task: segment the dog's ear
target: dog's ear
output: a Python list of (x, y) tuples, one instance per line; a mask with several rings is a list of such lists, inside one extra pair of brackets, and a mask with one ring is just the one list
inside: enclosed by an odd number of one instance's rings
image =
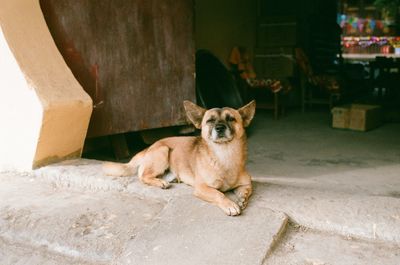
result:
[(239, 109), (238, 110), (238, 111), (242, 118), (243, 122), (243, 126), (245, 127), (249, 126), (250, 123), (254, 116), (256, 107), (256, 103), (255, 100), (252, 100), (251, 102)]
[(189, 101), (186, 100), (183, 102), (187, 117), (198, 130), (199, 128), (200, 130), (203, 117), (206, 111), (207, 110)]

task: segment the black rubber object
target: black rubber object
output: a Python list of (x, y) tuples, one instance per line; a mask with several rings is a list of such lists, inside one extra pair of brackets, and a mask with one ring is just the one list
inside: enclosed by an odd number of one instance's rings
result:
[(198, 50), (196, 53), (196, 89), (197, 103), (201, 106), (208, 109), (212, 108), (231, 107), (236, 109), (241, 107), (243, 105), (243, 101), (233, 76), (226, 68), (217, 57), (207, 50)]

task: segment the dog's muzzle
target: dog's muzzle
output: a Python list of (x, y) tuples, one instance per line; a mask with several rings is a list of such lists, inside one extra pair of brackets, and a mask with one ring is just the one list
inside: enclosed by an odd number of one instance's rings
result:
[(214, 127), (211, 134), (212, 140), (215, 142), (226, 142), (231, 140), (232, 136), (231, 132), (227, 125), (222, 123), (217, 123)]
[(217, 132), (218, 136), (219, 137), (223, 137), (225, 136), (225, 132), (227, 128), (228, 127), (224, 124), (217, 124), (215, 127), (215, 131)]

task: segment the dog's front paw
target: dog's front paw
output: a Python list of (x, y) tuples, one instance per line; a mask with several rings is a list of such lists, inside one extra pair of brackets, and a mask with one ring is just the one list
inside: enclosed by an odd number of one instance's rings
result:
[(244, 197), (239, 197), (238, 200), (238, 204), (241, 210), (244, 210), (247, 206), (249, 201), (248, 198)]
[(249, 200), (249, 196), (250, 197), (252, 192), (252, 188), (251, 185), (242, 185), (244, 186), (240, 186), (234, 190), (234, 192), (237, 198), (237, 202), (241, 209), (242, 210), (246, 208), (248, 204)]
[(163, 189), (168, 189), (171, 185), (169, 182), (164, 180), (160, 179), (160, 187)]
[(229, 216), (235, 216), (240, 215), (241, 211), (239, 205), (227, 198), (225, 198), (219, 205), (220, 208)]

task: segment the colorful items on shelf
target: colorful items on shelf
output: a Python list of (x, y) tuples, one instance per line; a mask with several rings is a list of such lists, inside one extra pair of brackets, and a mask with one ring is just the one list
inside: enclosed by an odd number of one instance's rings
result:
[(344, 35), (383, 35), (391, 33), (391, 27), (394, 22), (390, 20), (384, 19), (386, 20), (380, 20), (372, 18), (362, 18), (354, 16), (342, 14), (338, 14), (337, 18), (337, 22), (342, 29)]
[(381, 36), (383, 37), (371, 36), (358, 37), (348, 36), (343, 36), (342, 41), (343, 53), (381, 53), (385, 54), (392, 53), (400, 49), (400, 36)]

